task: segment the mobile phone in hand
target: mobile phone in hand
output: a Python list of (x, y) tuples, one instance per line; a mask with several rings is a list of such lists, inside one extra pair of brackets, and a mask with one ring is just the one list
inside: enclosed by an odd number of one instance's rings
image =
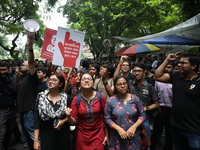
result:
[(59, 120), (55, 119), (54, 118), (53, 127), (56, 127), (58, 123), (58, 121)]

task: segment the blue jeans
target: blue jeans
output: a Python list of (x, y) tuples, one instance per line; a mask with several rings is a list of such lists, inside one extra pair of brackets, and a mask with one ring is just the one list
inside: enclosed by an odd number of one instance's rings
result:
[(171, 124), (171, 129), (172, 137), (174, 141), (175, 147), (176, 150), (200, 150), (200, 135), (194, 134), (188, 132), (178, 128), (172, 125)]
[(20, 120), (23, 133), (26, 138), (28, 145), (30, 150), (34, 150), (33, 148), (34, 132), (34, 113), (33, 111), (30, 111), (26, 112), (20, 113)]

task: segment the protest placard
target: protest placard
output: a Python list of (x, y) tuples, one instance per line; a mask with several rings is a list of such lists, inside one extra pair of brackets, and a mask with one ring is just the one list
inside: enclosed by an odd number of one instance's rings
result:
[(52, 60), (54, 52), (55, 43), (56, 41), (56, 37), (57, 31), (49, 28), (46, 28), (44, 38), (44, 40), (41, 53), (40, 57), (45, 59)]
[(58, 27), (56, 38), (55, 46), (54, 51), (53, 59), (52, 63), (56, 65), (66, 66), (70, 67), (74, 67), (78, 68), (80, 65), (81, 54), (82, 50), (85, 33), (78, 31), (66, 28), (60, 27)]

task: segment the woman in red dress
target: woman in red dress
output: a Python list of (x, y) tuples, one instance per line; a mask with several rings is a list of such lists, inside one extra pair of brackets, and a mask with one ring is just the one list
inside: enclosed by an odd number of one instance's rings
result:
[(104, 111), (106, 100), (104, 96), (96, 91), (93, 90), (93, 88), (94, 80), (90, 74), (86, 73), (82, 75), (81, 80), (81, 90), (82, 92), (74, 98), (72, 102), (71, 107), (66, 109), (66, 114), (68, 117), (68, 122), (76, 125), (76, 138), (75, 150), (92, 150), (96, 149), (100, 150), (104, 150), (104, 145), (106, 141), (107, 143), (107, 131), (104, 125), (105, 125), (103, 117), (104, 115)]

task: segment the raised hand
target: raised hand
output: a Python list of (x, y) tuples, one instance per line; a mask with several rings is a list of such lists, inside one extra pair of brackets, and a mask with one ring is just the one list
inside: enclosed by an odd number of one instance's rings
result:
[(177, 53), (173, 53), (169, 54), (166, 58), (168, 61), (172, 61), (176, 60), (176, 58), (179, 53), (178, 51)]

